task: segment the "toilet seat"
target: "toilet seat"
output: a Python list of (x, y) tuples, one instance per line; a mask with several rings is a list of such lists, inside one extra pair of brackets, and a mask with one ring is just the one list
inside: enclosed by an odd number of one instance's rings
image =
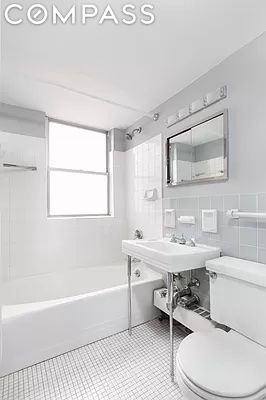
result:
[(209, 332), (195, 333), (188, 336), (180, 345), (177, 355), (177, 371), (184, 384), (196, 395), (200, 398), (208, 400), (229, 399), (256, 400), (266, 399), (266, 349), (260, 345), (255, 343), (232, 330), (228, 333), (220, 329), (215, 329)]
[[(232, 400), (230, 399), (239, 400), (265, 400), (266, 398), (266, 391), (259, 392), (252, 396), (238, 398), (219, 396), (208, 392), (202, 389), (197, 386), (186, 377), (177, 362), (177, 380), (180, 385), (180, 389), (181, 387), (184, 391), (184, 388), (189, 391), (190, 395), (187, 399), (206, 400)], [(193, 397), (190, 397), (192, 393)]]

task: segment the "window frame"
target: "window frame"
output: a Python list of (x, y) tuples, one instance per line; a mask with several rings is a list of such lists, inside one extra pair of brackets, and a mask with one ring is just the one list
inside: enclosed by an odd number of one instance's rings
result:
[[(100, 218), (111, 217), (111, 191), (110, 156), (110, 135), (108, 131), (100, 129), (90, 127), (62, 120), (47, 117), (47, 214), (48, 218), (54, 219), (59, 218)], [(100, 172), (85, 170), (72, 169), (62, 168), (58, 168), (50, 167), (50, 123), (55, 123), (72, 127), (79, 128), (84, 130), (97, 132), (106, 136), (106, 172)], [(86, 174), (92, 175), (107, 176), (107, 213), (101, 214), (51, 214), (50, 205), (50, 171), (55, 171), (64, 172)]]

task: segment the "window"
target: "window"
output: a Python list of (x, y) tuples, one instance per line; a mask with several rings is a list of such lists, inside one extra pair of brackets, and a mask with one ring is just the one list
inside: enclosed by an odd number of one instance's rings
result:
[(108, 136), (107, 132), (88, 129), (51, 120), (49, 120), (49, 150), (48, 173), (48, 216), (105, 216), (109, 215), (109, 185), (108, 162)]

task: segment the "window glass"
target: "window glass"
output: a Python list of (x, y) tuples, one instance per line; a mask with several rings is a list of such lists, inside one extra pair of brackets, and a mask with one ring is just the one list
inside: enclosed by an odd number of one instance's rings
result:
[(52, 215), (106, 215), (108, 212), (107, 183), (107, 176), (90, 174), (55, 171), (50, 171), (50, 211)]
[(109, 215), (109, 184), (108, 163), (107, 140), (107, 133), (95, 131), (56, 122), (49, 121), (49, 141), (48, 190), (48, 212), (49, 216), (99, 216)]
[(84, 129), (77, 127), (65, 125), (58, 123), (50, 122), (49, 151), (49, 164), (51, 168), (56, 168), (82, 170), (101, 172), (106, 172), (107, 165), (106, 164), (106, 134)]

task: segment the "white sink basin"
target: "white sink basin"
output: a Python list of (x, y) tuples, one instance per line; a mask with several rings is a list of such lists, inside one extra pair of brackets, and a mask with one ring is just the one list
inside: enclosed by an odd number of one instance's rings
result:
[(213, 259), (219, 257), (221, 251), (219, 248), (198, 244), (194, 247), (172, 243), (166, 240), (144, 241), (146, 240), (124, 240), (122, 243), (122, 249), (123, 253), (140, 259), (145, 262), (166, 272), (177, 273), (183, 271), (204, 267), (207, 260)]

